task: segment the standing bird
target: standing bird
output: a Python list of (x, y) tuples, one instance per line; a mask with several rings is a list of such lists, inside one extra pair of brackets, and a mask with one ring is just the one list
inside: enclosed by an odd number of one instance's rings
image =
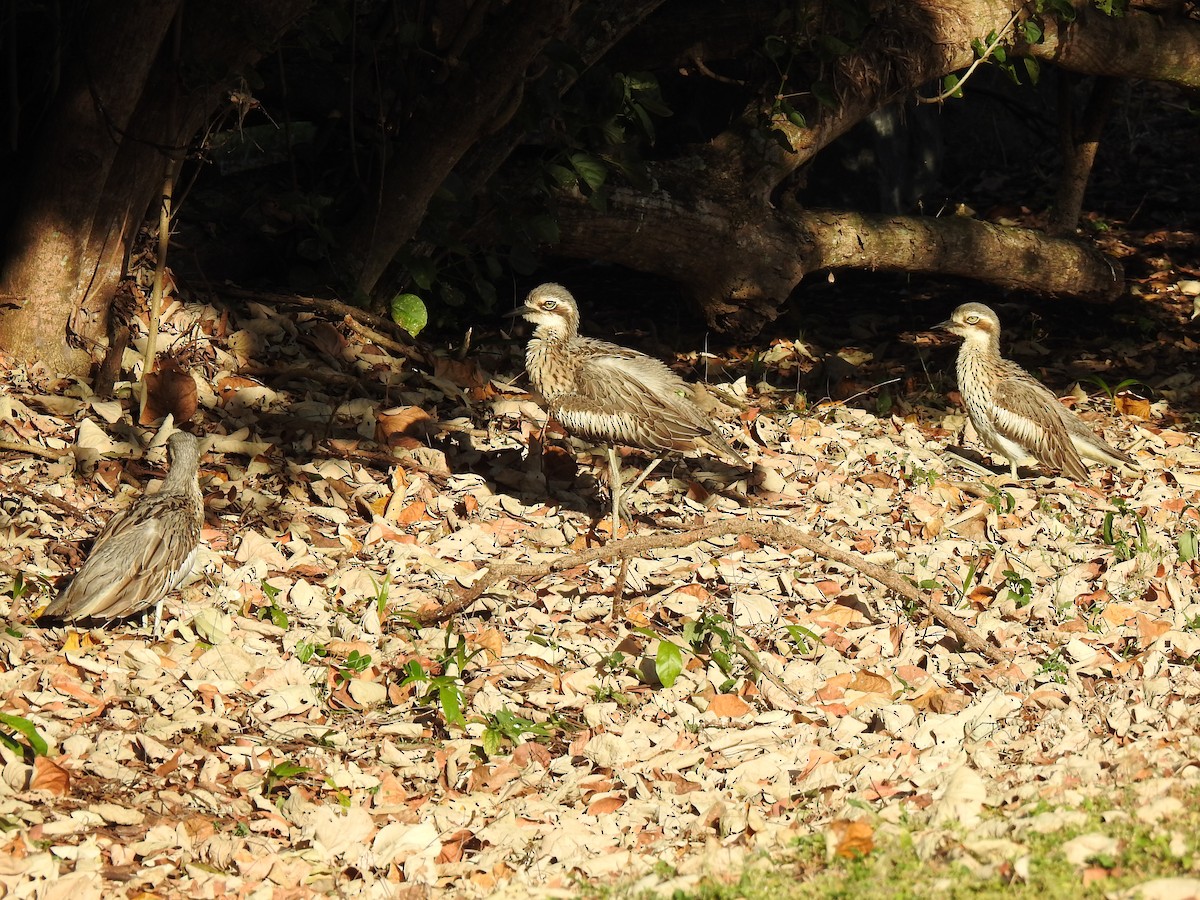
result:
[(109, 620), (130, 616), (156, 606), (155, 634), (161, 620), (161, 601), (189, 575), (196, 554), (203, 520), (203, 501), (198, 479), (201, 440), (190, 434), (176, 431), (167, 441), (170, 469), (158, 492), (143, 496), (109, 520), (96, 539), (88, 558), (70, 583), (45, 610), (41, 617), (72, 621), (93, 618)]
[[(526, 367), (534, 388), (544, 397), (551, 415), (573, 436), (608, 448), (613, 537), (617, 532), (625, 497), (638, 487), (669, 451), (704, 450), (745, 468), (747, 464), (721, 437), (710, 418), (691, 399), (691, 387), (660, 361), (630, 348), (578, 335), (579, 313), (575, 299), (565, 287), (550, 282), (532, 289), (524, 305), (512, 312), (537, 325), (526, 352)], [(615, 444), (629, 445), (657, 456), (623, 492)]]
[(1084, 483), (1090, 481), (1084, 459), (1115, 466), (1137, 462), (1096, 435), (1046, 387), (1014, 362), (1002, 358), (999, 351), (1000, 322), (992, 309), (980, 303), (966, 303), (955, 309), (950, 319), (935, 326), (964, 338), (957, 359), (957, 381), (972, 423), (984, 444), (1008, 460), (1014, 480), (1019, 463), (1030, 461), (1054, 467), (1072, 479)]

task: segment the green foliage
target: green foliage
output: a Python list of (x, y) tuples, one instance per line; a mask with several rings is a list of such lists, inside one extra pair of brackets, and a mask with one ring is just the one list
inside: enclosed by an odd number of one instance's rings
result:
[[(1100, 541), (1113, 548), (1115, 558), (1119, 561), (1131, 560), (1138, 552), (1146, 552), (1152, 549), (1147, 528), (1141, 514), (1128, 508), (1128, 501), (1118, 497), (1113, 503), (1116, 508), (1105, 513), (1101, 526)], [(1133, 521), (1133, 530), (1128, 530), (1131, 516)]]
[(1065, 683), (1068, 667), (1063, 657), (1061, 647), (1050, 653), (1043, 659), (1037, 672), (1040, 675), (1050, 675), (1052, 680), (1057, 683)]
[(28, 753), (37, 756), (48, 756), (49, 748), (47, 742), (39, 733), (33, 723), (23, 717), (0, 712), (0, 728), (7, 729), (0, 732), (0, 743), (11, 751), (24, 755)]
[(295, 779), (313, 772), (311, 768), (290, 762), (281, 762), (270, 768), (264, 776), (262, 784), (262, 794), (269, 796)]
[(656, 654), (655, 661), (656, 676), (664, 687), (670, 688), (683, 670), (683, 662), (682, 653), (679, 647), (673, 643), (665, 640), (660, 640)]
[(986, 486), (990, 492), (989, 496), (985, 498), (985, 502), (999, 515), (1010, 514), (1016, 509), (1016, 500), (1011, 492), (1001, 490), (989, 484)]
[(1005, 579), (1004, 585), (1007, 589), (1007, 599), (1015, 603), (1018, 609), (1029, 605), (1032, 600), (1032, 584), (1030, 579), (1021, 576), (1016, 571), (1009, 569), (1002, 573)]
[(784, 627), (802, 655), (808, 655), (812, 653), (823, 644), (821, 637), (807, 627), (793, 624)]
[(335, 677), (338, 684), (345, 684), (364, 672), (371, 666), (372, 658), (369, 654), (361, 654), (357, 651), (351, 651), (344, 662), (337, 670)]
[(1200, 539), (1200, 534), (1194, 529), (1188, 529), (1179, 533), (1177, 540), (1178, 555), (1181, 562), (1189, 562), (1197, 558)]
[(401, 293), (392, 298), (389, 309), (392, 320), (414, 338), (428, 325), (428, 313), (425, 303), (419, 296), (409, 293)]
[(276, 626), (285, 630), (289, 624), (289, 619), (285, 611), (274, 602), (282, 590), (263, 581), (260, 587), (270, 604), (259, 608), (257, 615), (260, 620), (269, 620)]
[(551, 729), (547, 726), (522, 717), (505, 707), (483, 720), (486, 726), (481, 738), (484, 751), (489, 757), (497, 755), (506, 743), (514, 746), (520, 743), (523, 736), (532, 734), (537, 738), (549, 737)]
[(420, 698), (425, 704), (440, 710), (447, 725), (464, 730), (467, 724), (463, 711), (465, 696), (463, 690), (463, 675), (471, 661), (482, 652), (481, 648), (468, 653), (465, 639), (456, 636), (448, 625), (444, 637), (443, 651), (429, 670), (417, 659), (410, 660), (402, 667), (403, 675), (400, 686), (423, 685), (425, 689)]

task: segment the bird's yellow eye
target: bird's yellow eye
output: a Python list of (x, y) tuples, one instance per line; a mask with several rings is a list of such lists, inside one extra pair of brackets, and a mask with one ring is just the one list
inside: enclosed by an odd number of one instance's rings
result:
[(546, 310), (552, 310), (556, 308), (558, 301), (554, 299), (548, 299), (543, 302), (543, 308)]
[(967, 324), (976, 324), (980, 321), (980, 317), (977, 315), (971, 315), (966, 318)]

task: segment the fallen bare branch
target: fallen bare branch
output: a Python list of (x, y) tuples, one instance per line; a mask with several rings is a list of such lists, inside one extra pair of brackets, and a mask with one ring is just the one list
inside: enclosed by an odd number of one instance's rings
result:
[(68, 448), (64, 449), (54, 449), (26, 443), (4, 441), (0, 440), (0, 451), (9, 451), (28, 454), (51, 460), (58, 460), (65, 456), (70, 455), (72, 451)]
[(501, 563), (491, 566), (471, 586), (463, 596), (448, 603), (440, 609), (417, 618), (425, 626), (441, 623), (466, 609), (488, 590), (502, 581), (533, 579), (600, 560), (624, 559), (641, 556), (656, 550), (675, 549), (725, 536), (744, 535), (781, 547), (802, 547), (823, 558), (851, 567), (887, 588), (895, 594), (926, 609), (933, 618), (953, 633), (962, 645), (997, 663), (1009, 661), (1010, 654), (987, 643), (941, 604), (894, 571), (868, 561), (856, 553), (840, 549), (793, 526), (774, 521), (741, 519), (714, 523), (678, 533), (643, 535), (564, 555), (537, 564)]

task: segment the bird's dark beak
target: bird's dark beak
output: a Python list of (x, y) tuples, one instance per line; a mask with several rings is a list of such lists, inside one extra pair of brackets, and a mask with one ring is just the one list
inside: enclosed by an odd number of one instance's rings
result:
[(932, 326), (932, 330), (950, 331), (954, 324), (953, 320), (948, 319)]
[(526, 314), (535, 311), (527, 304), (523, 304), (523, 305), (503, 314), (508, 318), (513, 318), (526, 315)]

